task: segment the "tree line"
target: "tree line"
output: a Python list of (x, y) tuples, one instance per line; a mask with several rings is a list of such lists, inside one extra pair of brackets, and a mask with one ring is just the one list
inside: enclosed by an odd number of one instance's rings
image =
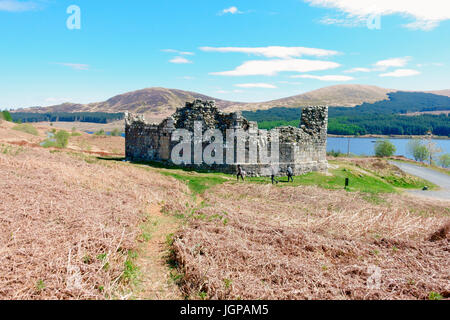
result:
[(115, 121), (124, 119), (124, 113), (115, 113), (93, 112), (79, 112), (75, 113), (63, 112), (38, 113), (16, 112), (11, 112), (10, 114), (14, 122), (59, 122), (79, 122), (102, 123), (109, 123)]

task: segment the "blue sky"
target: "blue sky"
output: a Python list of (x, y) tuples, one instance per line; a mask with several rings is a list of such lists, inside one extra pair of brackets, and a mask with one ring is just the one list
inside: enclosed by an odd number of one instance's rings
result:
[[(218, 98), (236, 101), (263, 101), (298, 94), (330, 85), (359, 83), (405, 90), (426, 90), (449, 89), (450, 17), (450, 3), (446, 0), (410, 1), (402, 0), (280, 0), (276, 1), (246, 0), (237, 1), (205, 0), (168, 0), (164, 1), (146, 0), (113, 1), (93, 0), (27, 0), (0, 0), (0, 30), (1, 35), (0, 68), (0, 108), (55, 105), (66, 101), (84, 103), (102, 101), (117, 94), (149, 87), (167, 87), (198, 92)], [(80, 29), (68, 29), (67, 20), (73, 15), (66, 12), (71, 4), (80, 8)]]

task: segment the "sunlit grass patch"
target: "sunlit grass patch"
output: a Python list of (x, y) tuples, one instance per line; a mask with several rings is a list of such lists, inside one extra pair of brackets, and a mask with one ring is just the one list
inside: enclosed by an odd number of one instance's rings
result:
[(36, 128), (30, 124), (25, 123), (23, 124), (18, 124), (12, 128), (14, 130), (23, 132), (37, 136), (39, 136), (39, 134)]

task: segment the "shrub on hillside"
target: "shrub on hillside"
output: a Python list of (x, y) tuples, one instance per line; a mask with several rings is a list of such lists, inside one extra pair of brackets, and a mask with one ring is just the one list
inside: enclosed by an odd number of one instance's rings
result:
[(76, 127), (73, 127), (71, 132), (71, 136), (80, 136), (82, 135), (79, 131), (78, 133)]
[(118, 129), (116, 128), (111, 131), (111, 136), (119, 136), (123, 133)]
[(332, 150), (328, 152), (327, 151), (327, 156), (338, 157), (342, 156), (346, 156), (346, 154), (343, 154), (340, 150), (334, 151), (336, 150)]
[(94, 133), (94, 134), (98, 136), (103, 136), (107, 134), (105, 132), (104, 129), (100, 129), (100, 130)]
[(33, 126), (29, 124), (18, 124), (11, 129), (15, 130), (20, 131), (37, 136), (39, 135), (39, 134), (36, 128)]
[(51, 136), (40, 144), (45, 148), (52, 148), (50, 147), (59, 148), (66, 148), (68, 144), (70, 135), (69, 132), (65, 131), (66, 130), (61, 130), (57, 132), (52, 130)]
[(396, 151), (396, 147), (388, 140), (379, 140), (381, 141), (377, 141), (375, 145), (375, 155), (378, 157), (389, 157), (393, 155)]
[(67, 147), (70, 135), (67, 131), (63, 130), (60, 130), (62, 131), (58, 131), (55, 135), (56, 145), (56, 147), (61, 148), (65, 148)]
[(0, 112), (0, 119), (2, 119), (6, 121), (12, 122), (13, 120), (11, 115), (9, 111), (5, 110), (5, 111)]

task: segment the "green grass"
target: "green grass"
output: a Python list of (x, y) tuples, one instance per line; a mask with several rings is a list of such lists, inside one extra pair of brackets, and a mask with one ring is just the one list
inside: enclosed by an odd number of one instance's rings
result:
[[(381, 178), (363, 174), (355, 169), (346, 168), (333, 169), (329, 170), (330, 175), (326, 175), (321, 173), (315, 172), (308, 173), (304, 175), (295, 177), (294, 183), (287, 183), (287, 177), (276, 178), (281, 182), (276, 187), (315, 185), (323, 188), (330, 189), (344, 189), (345, 185), (345, 179), (349, 178), (349, 186), (346, 190), (351, 192), (355, 191), (359, 191), (367, 193), (389, 193), (396, 192), (396, 187)], [(195, 194), (201, 194), (206, 190), (216, 185), (230, 181), (237, 183), (233, 175), (218, 173), (198, 173), (174, 169), (164, 169), (160, 171), (164, 175), (173, 177), (187, 184), (191, 191)], [(271, 179), (268, 177), (247, 177), (245, 183), (271, 184)]]
[(36, 128), (30, 124), (18, 124), (12, 128), (14, 130), (23, 132), (37, 136), (39, 135), (39, 134)]
[(437, 186), (430, 182), (423, 179), (414, 177), (410, 178), (409, 177), (387, 176), (380, 177), (395, 187), (405, 189), (421, 189), (426, 186), (431, 190), (436, 189), (437, 189)]
[[(327, 189), (345, 189), (345, 178), (349, 178), (349, 187), (345, 190), (350, 191), (359, 191), (369, 193), (389, 193), (396, 192), (395, 187), (379, 178), (362, 174), (354, 170), (346, 168), (340, 168), (338, 169), (332, 169), (328, 172), (332, 175), (327, 175), (316, 172), (311, 172), (304, 175), (295, 177), (293, 183), (287, 183), (287, 177), (277, 178), (280, 182), (277, 186), (281, 187), (286, 186), (292, 186), (315, 185)], [(271, 183), (270, 178), (262, 177), (247, 178), (250, 181), (256, 183)]]
[(16, 156), (21, 153), (24, 152), (24, 148), (22, 147), (16, 147), (11, 145), (7, 145), (1, 144), (0, 147), (0, 153), (10, 155)]
[[(284, 187), (313, 185), (328, 189), (337, 190), (344, 189), (350, 192), (362, 192), (368, 194), (367, 200), (376, 203), (382, 202), (382, 199), (375, 198), (369, 194), (386, 193), (394, 193), (399, 191), (399, 189), (419, 189), (426, 185), (432, 188), (436, 187), (433, 184), (421, 179), (409, 178), (401, 178), (394, 175), (384, 176), (380, 176), (373, 172), (359, 168), (352, 164), (341, 160), (333, 160), (328, 163), (340, 166), (336, 169), (329, 169), (329, 175), (317, 172), (311, 172), (301, 176), (296, 176), (293, 183), (287, 183), (287, 177), (280, 177), (276, 178), (281, 182), (275, 187)], [(236, 177), (233, 175), (215, 172), (200, 171), (198, 172), (191, 169), (173, 166), (169, 166), (159, 163), (148, 162), (144, 163), (137, 163), (138, 164), (149, 166), (148, 169), (152, 168), (164, 175), (172, 177), (187, 184), (194, 196), (202, 193), (212, 187), (226, 182), (235, 183), (246, 183), (271, 184), (271, 179), (268, 177), (247, 177), (245, 182), (236, 182)], [(345, 189), (345, 179), (349, 178), (349, 186)]]
[(140, 270), (138, 266), (136, 265), (135, 261), (137, 258), (137, 254), (135, 251), (131, 250), (129, 251), (128, 252), (128, 256), (125, 262), (124, 266), (124, 270), (122, 275), (121, 280), (126, 283), (131, 283), (135, 285), (136, 285), (139, 280)]
[(193, 194), (202, 194), (206, 190), (216, 185), (221, 184), (231, 179), (224, 174), (216, 173), (192, 173), (182, 172), (169, 170), (165, 170), (161, 172), (163, 175), (170, 176), (187, 184), (189, 188)]

